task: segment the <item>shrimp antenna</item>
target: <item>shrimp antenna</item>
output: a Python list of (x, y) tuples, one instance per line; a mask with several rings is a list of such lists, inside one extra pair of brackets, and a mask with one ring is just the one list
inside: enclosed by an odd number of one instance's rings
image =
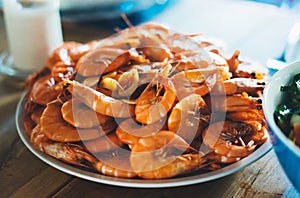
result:
[(128, 18), (125, 13), (122, 13), (121, 16), (122, 18), (129, 28), (133, 28), (134, 26), (133, 25)]
[[(133, 25), (128, 18), (124, 12), (123, 14), (122, 12), (121, 17), (127, 25), (129, 28), (133, 28), (134, 26)], [(120, 31), (121, 33), (122, 29), (118, 27), (115, 27), (114, 30), (119, 33)]]

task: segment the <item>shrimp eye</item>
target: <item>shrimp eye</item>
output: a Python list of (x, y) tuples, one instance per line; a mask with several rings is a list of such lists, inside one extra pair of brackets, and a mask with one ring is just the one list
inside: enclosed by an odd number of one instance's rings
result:
[(262, 99), (258, 99), (257, 102), (260, 104), (262, 104)]

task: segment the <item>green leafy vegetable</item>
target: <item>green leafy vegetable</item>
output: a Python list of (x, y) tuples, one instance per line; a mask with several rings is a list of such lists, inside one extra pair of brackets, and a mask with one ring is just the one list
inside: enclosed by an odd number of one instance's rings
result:
[[(294, 122), (296, 122), (300, 121), (299, 119), (294, 118), (299, 117), (300, 113), (300, 72), (293, 77), (293, 78), (289, 83), (289, 84), (285, 86), (281, 86), (280, 90), (283, 92), (283, 100), (280, 105), (278, 105), (274, 112), (274, 117), (276, 122), (279, 127), (284, 133), (285, 135), (291, 139), (295, 138), (294, 137), (293, 132), (293, 126)], [(294, 117), (292, 120), (290, 118)]]
[(292, 113), (292, 110), (285, 105), (280, 105), (275, 109), (274, 116), (275, 120), (280, 129), (288, 136), (291, 129), (290, 122), (291, 117)]

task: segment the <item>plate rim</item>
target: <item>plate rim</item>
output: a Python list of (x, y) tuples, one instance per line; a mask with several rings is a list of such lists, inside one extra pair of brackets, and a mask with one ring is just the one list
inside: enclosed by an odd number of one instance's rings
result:
[(94, 182), (104, 184), (122, 187), (143, 188), (156, 188), (177, 187), (203, 183), (221, 178), (232, 174), (252, 164), (261, 158), (269, 152), (272, 148), (270, 138), (262, 145), (256, 150), (248, 156), (234, 163), (217, 170), (205, 173), (198, 174), (189, 176), (183, 176), (179, 178), (161, 179), (156, 180), (140, 179), (132, 179), (120, 178), (109, 176), (103, 175), (100, 173), (93, 172), (81, 169), (61, 161), (44, 153), (37, 148), (31, 144), (30, 139), (26, 134), (25, 129), (23, 125), (25, 109), (24, 108), (26, 100), (28, 93), (24, 92), (20, 98), (19, 103), (18, 101), (15, 117), (17, 132), (25, 146), (38, 158), (42, 161), (56, 169), (67, 174), (83, 179)]

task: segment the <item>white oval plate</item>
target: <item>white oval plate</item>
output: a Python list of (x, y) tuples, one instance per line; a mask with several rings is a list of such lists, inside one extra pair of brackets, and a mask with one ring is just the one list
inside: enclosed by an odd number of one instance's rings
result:
[(23, 142), (28, 149), (35, 155), (40, 159), (51, 166), (61, 171), (74, 176), (94, 182), (118, 186), (128, 187), (147, 188), (152, 188), (173, 187), (189, 185), (194, 184), (201, 183), (213, 180), (226, 176), (236, 172), (245, 167), (253, 163), (262, 157), (271, 150), (272, 146), (270, 141), (268, 141), (262, 145), (255, 151), (250, 155), (237, 162), (220, 169), (213, 171), (205, 173), (191, 175), (168, 179), (151, 180), (137, 179), (129, 179), (119, 178), (107, 176), (81, 169), (58, 160), (42, 152), (33, 145), (31, 143), (29, 138), (26, 134), (25, 129), (23, 125), (25, 115), (25, 111), (26, 93), (21, 98), (18, 104), (16, 114), (16, 126), (20, 137)]

